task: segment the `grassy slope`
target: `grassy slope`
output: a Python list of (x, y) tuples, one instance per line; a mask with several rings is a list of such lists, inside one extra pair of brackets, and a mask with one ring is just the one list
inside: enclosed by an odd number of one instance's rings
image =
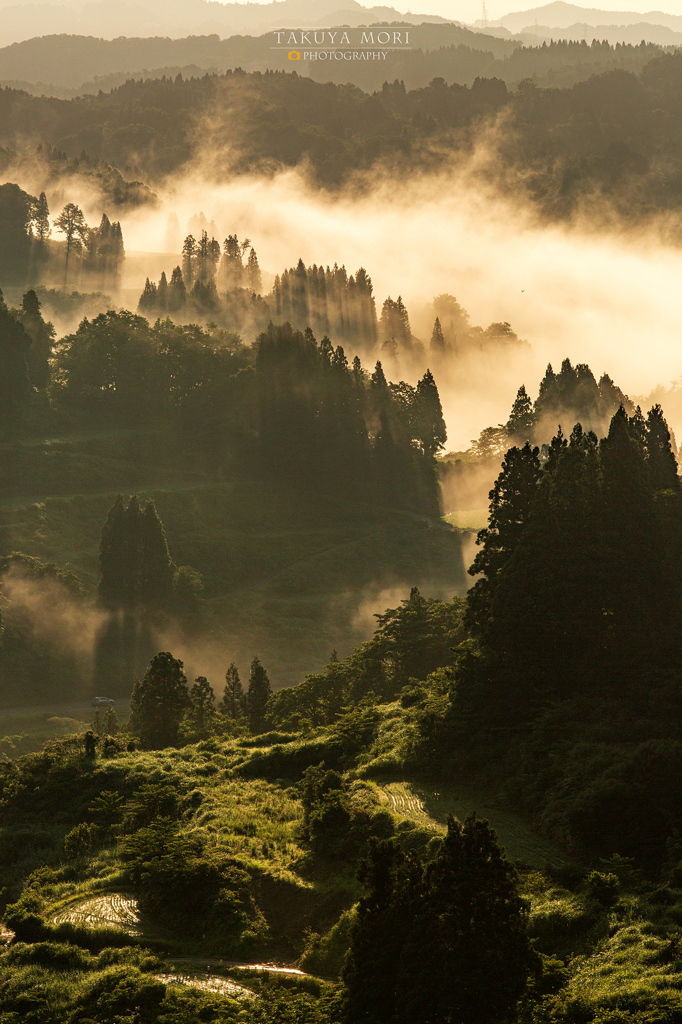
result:
[(160, 639), (186, 659), (188, 672), (207, 674), (216, 686), (230, 661), (235, 660), (244, 672), (257, 650), (269, 671), (274, 688), (297, 683), (305, 673), (325, 666), (334, 647), (343, 656), (373, 631), (373, 613), (407, 596), (415, 584), (431, 595), (448, 597), (467, 588), (460, 541), (456, 533), (434, 528), (411, 514), (345, 500), (342, 494), (320, 495), (253, 479), (214, 480), (200, 472), (178, 470), (162, 439), (152, 432), (99, 432), (30, 441), (0, 450), (0, 464), (11, 470), (12, 490), (0, 489), (0, 538), (3, 547), (71, 566), (95, 595), (100, 530), (117, 490), (153, 498), (164, 523), (172, 555), (179, 565), (192, 565), (203, 574), (206, 588), (201, 642), (175, 631)]
[[(409, 727), (409, 714), (392, 705), (383, 708), (379, 736), (348, 777), (355, 780), (357, 799), (393, 811), (400, 841), (424, 850), (427, 856), (443, 830), (444, 813), (474, 810), (489, 817), (509, 855), (520, 859), (522, 888), (532, 907), (531, 930), (542, 952), (560, 955), (568, 967), (565, 987), (548, 998), (538, 1021), (586, 1022), (598, 1019), (620, 1022), (678, 1020), (682, 965), (678, 938), (682, 917), (681, 892), (645, 883), (622, 862), (607, 866), (621, 876), (621, 887), (610, 906), (601, 905), (591, 894), (582, 869), (561, 865), (563, 853), (533, 834), (523, 820), (462, 785), (437, 792), (402, 769), (390, 775), (378, 774), (386, 764), (387, 731), (394, 733), (394, 765), (399, 766), (401, 744)], [(311, 859), (298, 835), (302, 812), (296, 778), (244, 778), (243, 771), (256, 755), (266, 771), (273, 748), (248, 746), (232, 740), (152, 753), (124, 753), (94, 762), (91, 782), (64, 795), (61, 806), (27, 804), (4, 829), (5, 879), (14, 896), (29, 871), (42, 864), (64, 864), (63, 840), (76, 821), (83, 820), (90, 787), (107, 788), (107, 778), (125, 776), (126, 786), (165, 778), (186, 796), (182, 827), (202, 838), (207, 857), (226, 854), (247, 869), (270, 932), (248, 950), (247, 961), (277, 958), (290, 962), (302, 951), (306, 927), (325, 933), (360, 894), (351, 863)], [(109, 841), (94, 851), (72, 860), (60, 880), (42, 887), (47, 919), (77, 917), (83, 902), (103, 894), (131, 891), (115, 846)], [(142, 919), (140, 940), (168, 957), (163, 972), (185, 974), (189, 964), (200, 986), (207, 977), (205, 964), (240, 955), (210, 935), (203, 939), (170, 932)], [(279, 749), (301, 754), (311, 740), (324, 741), (325, 730), (318, 730), (314, 737), (301, 737)], [(556, 867), (539, 870), (538, 865), (549, 856)], [(606, 1009), (621, 1009), (621, 1016), (600, 1016)], [(17, 966), (12, 982), (18, 984), (23, 976)], [(314, 958), (308, 957), (305, 965), (313, 971)], [(245, 973), (232, 973), (241, 983)]]

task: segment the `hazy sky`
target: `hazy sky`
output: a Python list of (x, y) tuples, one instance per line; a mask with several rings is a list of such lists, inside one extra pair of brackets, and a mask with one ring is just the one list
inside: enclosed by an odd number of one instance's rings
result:
[[(430, 13), (469, 23), (481, 18), (482, 0), (411, 0), (407, 6), (394, 1), (393, 5), (400, 10), (409, 10), (413, 13)], [(581, 4), (577, 6), (595, 8), (600, 10), (645, 12), (649, 10), (656, 10), (671, 14), (682, 15), (682, 0), (657, 0), (653, 3), (647, 3), (640, 0), (597, 0), (592, 4)], [(486, 0), (487, 16), (490, 21), (499, 19), (509, 13), (527, 10), (544, 5), (543, 0), (536, 2), (532, 0)], [(369, 7), (371, 0), (361, 0)]]
[[(394, 1), (392, 5), (401, 10), (409, 10), (413, 13), (430, 13), (470, 23), (481, 17), (482, 0), (411, 0), (407, 6)], [(595, 0), (594, 3), (577, 5), (594, 9), (616, 11), (638, 11), (645, 12), (651, 10), (660, 11), (670, 14), (682, 15), (682, 0), (656, 0), (652, 3), (640, 0)], [(509, 13), (527, 10), (544, 5), (544, 0), (510, 0), (486, 0), (487, 15), (489, 20), (496, 20)], [(361, 0), (366, 6), (370, 6), (370, 0)]]

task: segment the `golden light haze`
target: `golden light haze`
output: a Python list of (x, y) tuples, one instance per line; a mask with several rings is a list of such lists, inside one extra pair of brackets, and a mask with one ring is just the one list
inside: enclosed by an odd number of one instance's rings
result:
[(441, 370), (437, 376), (449, 431), (448, 448), (465, 448), (482, 427), (505, 419), (519, 384), (525, 383), (533, 397), (548, 361), (557, 368), (563, 358), (588, 363), (597, 377), (606, 371), (628, 395), (641, 395), (682, 375), (682, 251), (663, 241), (657, 229), (625, 231), (602, 225), (550, 225), (540, 222), (516, 204), (484, 190), (463, 173), (454, 171), (406, 182), (386, 178), (354, 196), (333, 196), (307, 188), (300, 173), (290, 170), (271, 177), (237, 178), (220, 186), (189, 174), (154, 213), (138, 213), (122, 218), (127, 250), (161, 251), (169, 211), (176, 211), (182, 228), (199, 209), (215, 220), (221, 233), (236, 232), (251, 239), (264, 269), (275, 274), (303, 259), (306, 264), (344, 264), (350, 274), (363, 265), (372, 278), (378, 310), (386, 296), (402, 296), (411, 315), (413, 330), (428, 346), (430, 328), (419, 315), (419, 307), (442, 292), (451, 292), (470, 314), (472, 322), (485, 327), (493, 321), (509, 321), (518, 335), (531, 343), (533, 356), (501, 364), (462, 367), (465, 380), (458, 380), (458, 362), (453, 362), (449, 381)]

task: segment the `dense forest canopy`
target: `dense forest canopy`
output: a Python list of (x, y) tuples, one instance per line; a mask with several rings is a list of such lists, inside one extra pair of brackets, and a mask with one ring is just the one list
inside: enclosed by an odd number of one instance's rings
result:
[[(456, 156), (465, 158), (482, 137), (496, 158), (485, 163), (485, 175), (534, 201), (548, 216), (565, 217), (600, 194), (627, 219), (678, 206), (676, 153), (682, 131), (677, 95), (682, 74), (682, 56), (661, 54), (648, 61), (639, 75), (619, 68), (592, 77), (569, 88), (542, 88), (525, 79), (512, 94), (501, 79), (477, 77), (471, 86), (450, 83), (438, 76), (428, 86), (409, 90), (402, 81), (387, 82), (371, 96), (354, 86), (316, 83), (293, 72), (244, 73), (241, 69), (198, 79), (131, 81), (109, 93), (66, 101), (4, 89), (0, 94), (0, 144), (6, 147), (5, 166), (17, 158), (12, 153), (30, 141), (112, 164), (153, 182), (188, 166), (201, 148), (202, 136), (210, 131), (211, 153), (220, 153), (220, 172), (247, 173), (306, 162), (315, 181), (333, 188), (384, 161), (431, 169)], [(484, 133), (493, 121), (496, 125), (496, 142)]]

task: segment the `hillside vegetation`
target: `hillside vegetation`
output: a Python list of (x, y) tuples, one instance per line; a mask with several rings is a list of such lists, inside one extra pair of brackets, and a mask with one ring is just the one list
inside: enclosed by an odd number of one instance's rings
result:
[(367, 172), (383, 164), (433, 170), (454, 159), (465, 160), (483, 139), (492, 156), (477, 171), (487, 180), (533, 203), (552, 219), (570, 217), (581, 211), (632, 219), (679, 208), (679, 153), (682, 128), (678, 99), (682, 69), (682, 56), (661, 54), (648, 61), (639, 75), (619, 67), (567, 88), (541, 88), (525, 78), (512, 96), (500, 77), (476, 77), (470, 87), (437, 77), (427, 86), (411, 90), (398, 80), (370, 96), (355, 86), (318, 83), (292, 72), (243, 73), (240, 69), (198, 79), (131, 81), (109, 93), (69, 100), (33, 96), (7, 88), (0, 93), (0, 144), (6, 147), (5, 167), (17, 161), (16, 148), (48, 144), (84, 161), (102, 160), (152, 182), (189, 167), (207, 136), (209, 119), (212, 154), (224, 151), (219, 173), (245, 173), (304, 163), (315, 182), (333, 190), (349, 182), (358, 171)]
[[(553, 41), (536, 46), (524, 45), (520, 39), (506, 40), (453, 25), (423, 25), (408, 27), (411, 46), (404, 51), (391, 51), (386, 62), (311, 62), (298, 71), (320, 82), (351, 83), (368, 91), (380, 90), (386, 78), (402, 80), (408, 89), (423, 88), (436, 76), (461, 85), (472, 85), (476, 77), (499, 77), (510, 86), (525, 78), (533, 78), (538, 84), (567, 86), (614, 67), (637, 73), (661, 48), (649, 43), (641, 45), (639, 36), (632, 45), (610, 44), (597, 33), (593, 41)], [(65, 98), (117, 88), (129, 78), (201, 77), (203, 73), (224, 72), (238, 67), (247, 72), (282, 70), (281, 58), (271, 50), (274, 36), (270, 33), (261, 37), (239, 36), (221, 40), (217, 35), (193, 35), (185, 39), (153, 38), (96, 39), (90, 36), (45, 35), (0, 49), (0, 83), (36, 94)], [(360, 39), (357, 29), (346, 28), (350, 40)], [(343, 27), (326, 30), (340, 38)]]

